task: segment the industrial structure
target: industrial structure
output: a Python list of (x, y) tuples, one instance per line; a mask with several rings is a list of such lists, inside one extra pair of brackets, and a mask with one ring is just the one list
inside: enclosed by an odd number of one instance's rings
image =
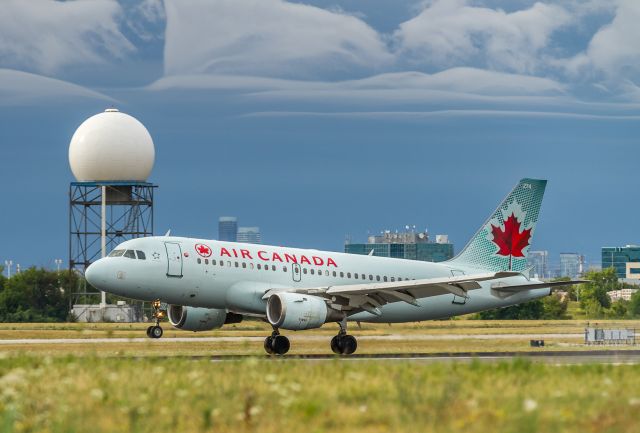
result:
[[(69, 192), (69, 269), (83, 273), (91, 263), (104, 256), (118, 244), (128, 239), (154, 235), (153, 209), (155, 185), (146, 181), (153, 167), (155, 156), (153, 140), (144, 125), (132, 116), (120, 112), (114, 108), (110, 108), (85, 120), (74, 133), (69, 146), (69, 163), (76, 180), (70, 183)], [(127, 311), (127, 305), (108, 305), (103, 291), (99, 305), (92, 304), (86, 305), (80, 317), (100, 318), (110, 320), (111, 310), (119, 317), (138, 317), (138, 313)]]
[(345, 253), (368, 255), (434, 262), (440, 262), (453, 258), (454, 252), (454, 248), (453, 244), (449, 242), (447, 235), (436, 235), (435, 242), (430, 240), (429, 235), (427, 231), (421, 232), (411, 231), (407, 229), (407, 231), (398, 233), (398, 232), (393, 233), (388, 230), (383, 232), (379, 235), (369, 236), (367, 243), (356, 243), (346, 242), (344, 248)]

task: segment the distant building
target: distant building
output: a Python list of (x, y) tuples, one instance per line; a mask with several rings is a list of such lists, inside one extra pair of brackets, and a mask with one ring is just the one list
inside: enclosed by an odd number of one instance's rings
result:
[(436, 242), (429, 241), (428, 232), (415, 232), (411, 231), (399, 233), (393, 233), (386, 231), (380, 235), (374, 236), (370, 236), (367, 243), (353, 243), (347, 242), (344, 249), (345, 253), (366, 255), (370, 254), (373, 249), (373, 256), (398, 258), (434, 262), (440, 262), (453, 258), (454, 250), (453, 244), (449, 243), (447, 235), (436, 235)]
[[(603, 247), (601, 251), (602, 255), (602, 269), (615, 268), (618, 278), (638, 278), (640, 275), (640, 265), (633, 265), (636, 263), (640, 263), (640, 246), (632, 245), (628, 245), (624, 247)], [(628, 272), (631, 277), (627, 277), (627, 272)], [(633, 264), (628, 267), (629, 263)]]
[(236, 242), (238, 229), (237, 222), (237, 217), (220, 217), (218, 225), (218, 240), (223, 241)]
[(256, 244), (261, 244), (261, 235), (259, 227), (239, 227), (237, 231), (237, 242)]
[(531, 268), (531, 273), (534, 278), (549, 278), (550, 276), (548, 258), (548, 251), (529, 251), (527, 262), (527, 266)]
[(615, 290), (607, 292), (607, 295), (611, 298), (609, 299), (613, 302), (620, 300), (630, 301), (634, 293), (636, 293), (638, 289), (631, 289), (627, 288), (625, 289)]
[(577, 253), (560, 253), (560, 264), (559, 277), (565, 277), (576, 278), (584, 274), (585, 270), (585, 257)]

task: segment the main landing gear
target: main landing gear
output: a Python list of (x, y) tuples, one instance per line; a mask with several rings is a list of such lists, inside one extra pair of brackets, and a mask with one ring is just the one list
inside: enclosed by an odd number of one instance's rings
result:
[(335, 354), (344, 355), (351, 355), (356, 351), (357, 347), (357, 341), (355, 337), (347, 334), (347, 324), (346, 318), (339, 322), (340, 330), (338, 334), (332, 338), (330, 345), (332, 350)]
[(152, 302), (153, 311), (152, 316), (155, 320), (155, 325), (149, 326), (146, 332), (148, 337), (151, 338), (157, 339), (161, 338), (163, 334), (163, 330), (160, 324), (160, 320), (164, 317), (165, 313), (160, 308), (161, 304), (160, 300), (156, 300)]
[(264, 347), (265, 351), (269, 354), (283, 355), (287, 353), (290, 348), (290, 344), (289, 339), (285, 336), (279, 334), (279, 330), (274, 327), (271, 336), (266, 337), (264, 341)]

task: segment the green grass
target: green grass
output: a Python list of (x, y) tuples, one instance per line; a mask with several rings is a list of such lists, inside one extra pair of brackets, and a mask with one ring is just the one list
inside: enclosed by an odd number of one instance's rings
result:
[(0, 360), (0, 432), (7, 432), (194, 432), (342, 432), (495, 432), (640, 432), (640, 366), (608, 366), (604, 365), (554, 366), (517, 360), (509, 363), (427, 364), (414, 362), (336, 361), (319, 362), (246, 359), (227, 362), (190, 361), (181, 359), (146, 359), (141, 360), (67, 357), (63, 358), (14, 357)]

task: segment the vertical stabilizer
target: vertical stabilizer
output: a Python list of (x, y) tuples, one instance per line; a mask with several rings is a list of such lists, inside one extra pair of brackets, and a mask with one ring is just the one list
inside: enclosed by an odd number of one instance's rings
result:
[(504, 200), (483, 226), (479, 229), (462, 251), (447, 263), (456, 266), (471, 267), (493, 271), (511, 270), (518, 271), (526, 270), (527, 264), (527, 256), (538, 219), (539, 212), (547, 181), (525, 178), (520, 181)]

